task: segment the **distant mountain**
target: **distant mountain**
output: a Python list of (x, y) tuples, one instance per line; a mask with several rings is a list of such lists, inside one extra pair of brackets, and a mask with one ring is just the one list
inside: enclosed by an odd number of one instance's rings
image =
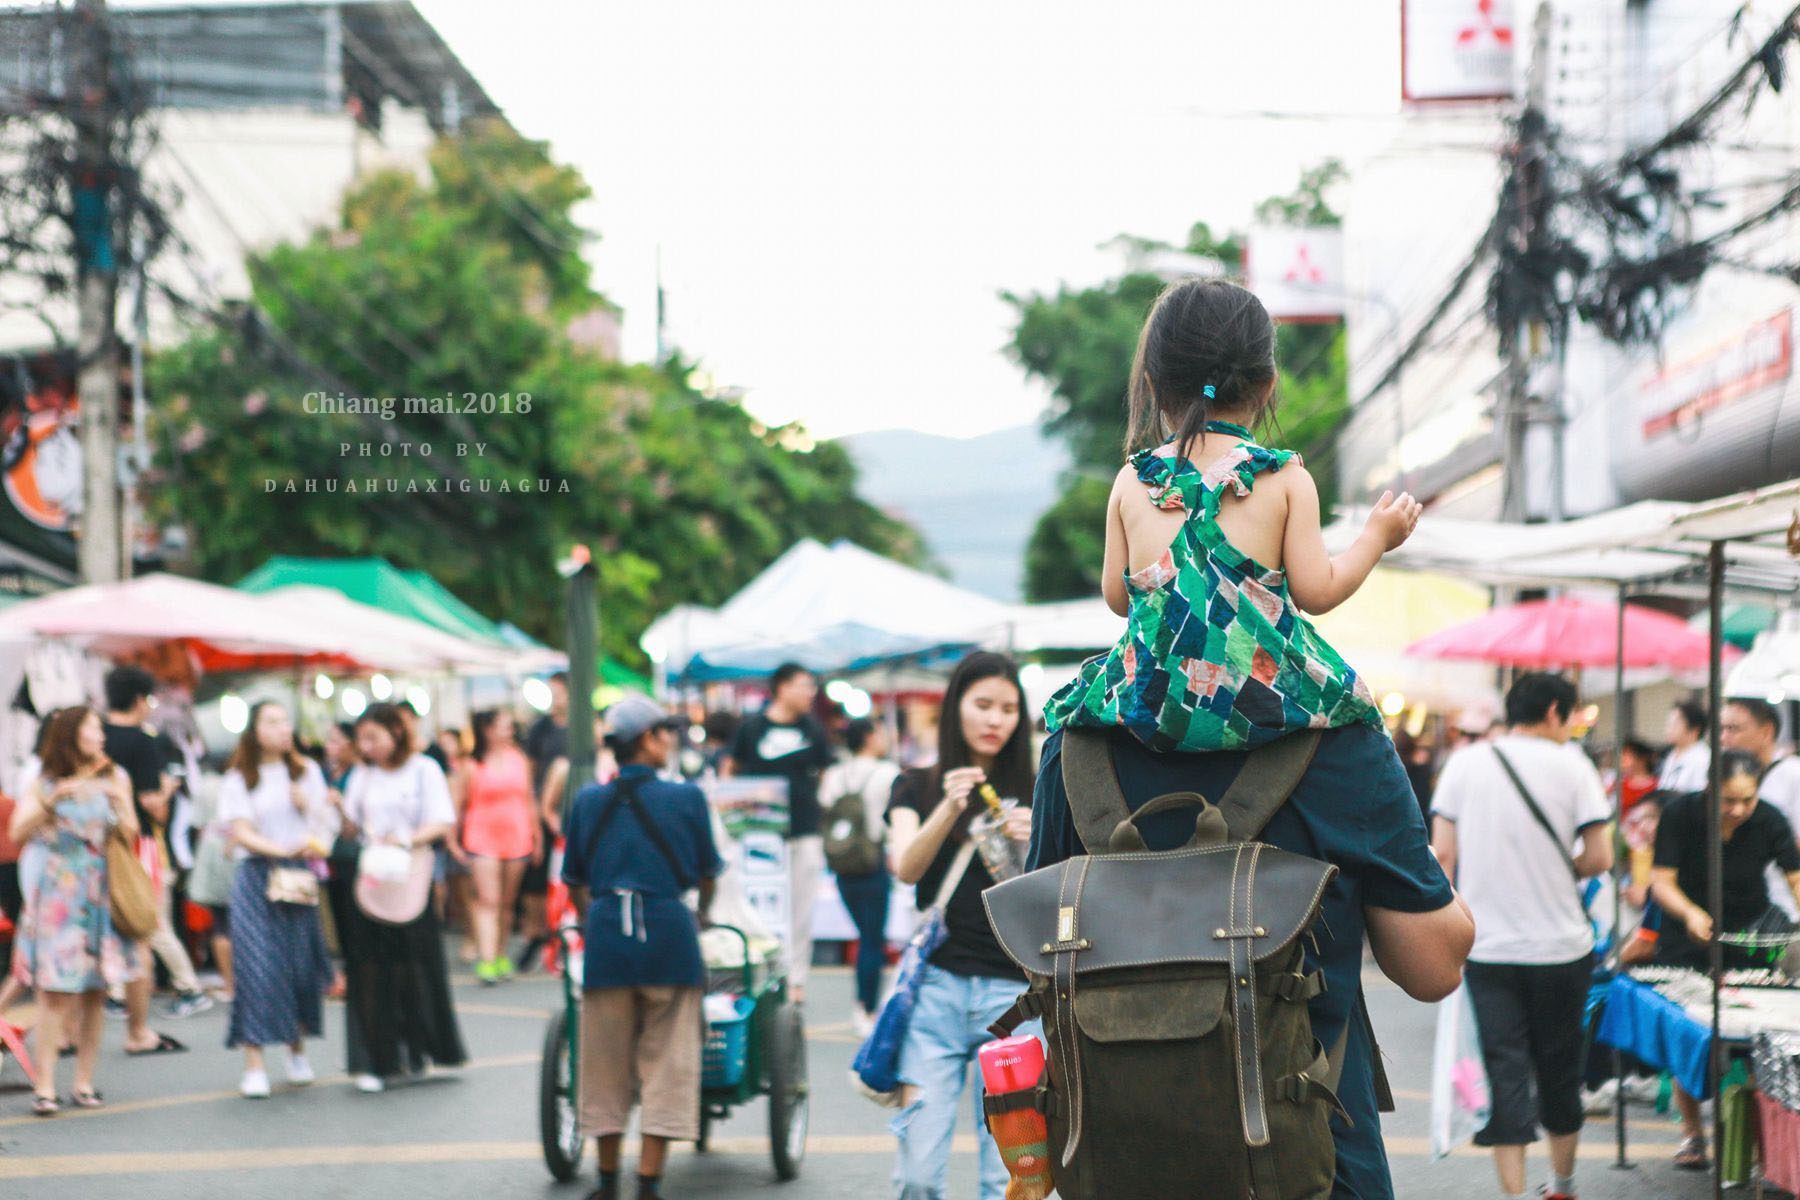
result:
[(1069, 455), (1060, 443), (1047, 438), (1032, 424), (963, 440), (901, 429), (854, 435), (840, 439), (859, 467), (859, 494), (919, 529), (932, 556), (947, 568), (958, 585), (1002, 601), (1020, 601), (1025, 545), (1039, 517), (1056, 499), (1060, 474), (1069, 466)]

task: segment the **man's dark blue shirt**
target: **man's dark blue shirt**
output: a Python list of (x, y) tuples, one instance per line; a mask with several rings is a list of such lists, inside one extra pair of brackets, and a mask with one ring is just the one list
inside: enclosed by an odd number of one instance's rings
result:
[[(1394, 1193), (1379, 1124), (1368, 1038), (1353, 1006), (1359, 1002), (1365, 905), (1413, 913), (1435, 911), (1453, 902), (1453, 892), (1429, 846), (1421, 811), (1403, 766), (1385, 734), (1360, 725), (1325, 731), (1312, 764), (1288, 803), (1277, 812), (1260, 838), (1271, 845), (1331, 863), (1340, 869), (1324, 896), (1315, 952), (1307, 947), (1308, 966), (1324, 969), (1328, 988), (1309, 1003), (1315, 1038), (1330, 1047), (1350, 1020), (1348, 1050), (1338, 1095), (1354, 1125), (1331, 1118), (1339, 1165), (1331, 1200), (1392, 1200)], [(1161, 794), (1191, 790), (1217, 801), (1245, 762), (1245, 753), (1154, 754), (1125, 732), (1111, 734), (1114, 762), (1126, 801), (1133, 810)], [(1061, 732), (1046, 740), (1036, 784), (1029, 870), (1051, 865), (1084, 852), (1069, 808), (1061, 772)], [(1193, 808), (1146, 817), (1141, 830), (1150, 849), (1163, 850), (1180, 847), (1193, 832)]]

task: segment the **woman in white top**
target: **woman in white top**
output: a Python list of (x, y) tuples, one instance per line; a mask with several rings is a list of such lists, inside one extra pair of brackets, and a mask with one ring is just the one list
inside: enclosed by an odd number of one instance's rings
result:
[[(428, 902), (416, 918), (403, 925), (373, 918), (357, 904), (342, 934), (345, 961), (349, 1071), (361, 1091), (382, 1091), (388, 1079), (422, 1073), (427, 1064), (459, 1066), (466, 1058), (452, 1004), (439, 919)], [(358, 718), (354, 733), (363, 764), (346, 781), (343, 816), (364, 847), (385, 843), (411, 849), (433, 846), (453, 831), (456, 818), (445, 775), (433, 760), (416, 751), (403, 718), (393, 704), (373, 705)]]
[[(859, 814), (865, 838), (880, 850), (885, 850), (886, 814), (899, 767), (887, 760), (888, 748), (884, 728), (864, 718), (849, 723), (843, 735), (853, 757), (827, 769), (821, 781), (820, 794), (828, 856), (854, 832), (837, 826)], [(841, 858), (831, 862), (841, 898), (860, 934), (856, 958), (857, 1004), (852, 1013), (853, 1028), (857, 1037), (867, 1037), (879, 1004), (882, 972), (886, 956), (886, 928), (892, 884), (882, 853), (874, 855), (874, 870), (848, 874)], [(853, 798), (858, 804), (842, 803)]]
[(230, 907), (235, 987), (226, 1045), (244, 1048), (245, 1068), (239, 1090), (246, 1098), (266, 1098), (271, 1090), (262, 1047), (284, 1044), (288, 1047), (286, 1077), (291, 1084), (304, 1087), (316, 1078), (304, 1054), (303, 1038), (323, 1033), (323, 994), (332, 976), (318, 908), (322, 866), (339, 824), (318, 765), (295, 750), (292, 720), (281, 704), (265, 700), (255, 705), (221, 782), (217, 821), (229, 829), (232, 843), (243, 852), (232, 886)]
[(1709, 726), (1709, 717), (1706, 709), (1695, 701), (1683, 701), (1672, 708), (1667, 719), (1665, 734), (1670, 743), (1670, 749), (1663, 762), (1658, 781), (1659, 790), (1682, 793), (1706, 790), (1709, 785), (1710, 763), (1710, 748), (1705, 739)]

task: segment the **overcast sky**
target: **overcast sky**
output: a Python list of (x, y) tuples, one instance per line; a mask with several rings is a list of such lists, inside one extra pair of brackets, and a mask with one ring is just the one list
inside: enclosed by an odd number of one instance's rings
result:
[[(1034, 420), (1045, 400), (1003, 353), (1011, 312), (997, 293), (1100, 281), (1120, 264), (1099, 246), (1121, 232), (1179, 240), (1194, 219), (1241, 226), (1257, 198), (1290, 188), (1301, 168), (1332, 152), (1353, 160), (1383, 137), (1398, 101), (1398, 6), (1395, 0), (1283, 0), (1278, 4), (1129, 0), (924, 0), (903, 6), (859, 0), (414, 0), (517, 126), (584, 172), (597, 197), (583, 216), (600, 237), (592, 252), (597, 286), (625, 307), (627, 357), (652, 356), (656, 259), (660, 247), (672, 340), (725, 384), (748, 388), (747, 405), (770, 423), (799, 418), (821, 436), (892, 427), (971, 435)], [(1247, 119), (1265, 109), (1348, 115), (1341, 121)]]

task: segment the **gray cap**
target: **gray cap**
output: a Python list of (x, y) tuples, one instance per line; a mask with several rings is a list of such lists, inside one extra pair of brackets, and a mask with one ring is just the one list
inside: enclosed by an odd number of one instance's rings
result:
[(623, 745), (634, 742), (645, 733), (659, 727), (675, 726), (680, 720), (649, 699), (638, 695), (628, 695), (604, 710), (602, 717), (605, 723), (607, 740)]

